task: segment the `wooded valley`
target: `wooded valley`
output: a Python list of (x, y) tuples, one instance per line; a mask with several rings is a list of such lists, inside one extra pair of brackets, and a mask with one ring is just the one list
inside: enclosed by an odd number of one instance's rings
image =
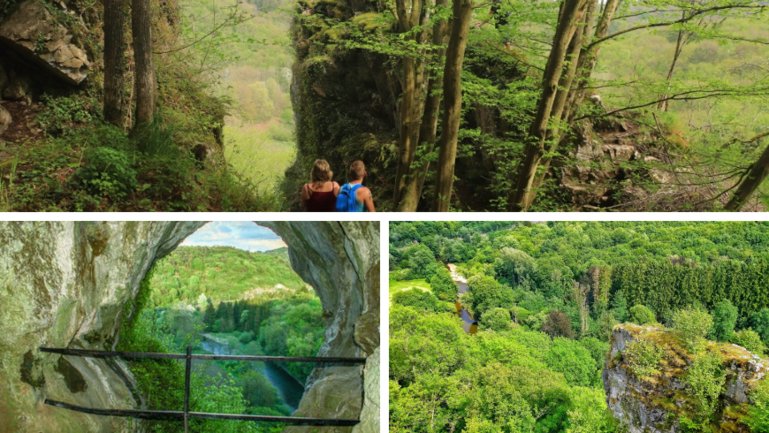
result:
[[(762, 223), (612, 223), (578, 222), (523, 223), (464, 222), (393, 223), (390, 233), (390, 423), (392, 432), (625, 432), (630, 431), (769, 432), (769, 360), (769, 297), (766, 268), (769, 225)], [(463, 327), (469, 317), (474, 326)]]
[(298, 193), (315, 159), (328, 159), (340, 184), (351, 161), (363, 159), (378, 209), (398, 211), (721, 210), (765, 210), (767, 163), (767, 60), (769, 53), (766, 3), (756, 0), (490, 0), (399, 0), (351, 3), (333, 0), (268, 1), (126, 0), (85, 1), (12, 0), (0, 6), (1, 173), (0, 207), (10, 210), (299, 210)]

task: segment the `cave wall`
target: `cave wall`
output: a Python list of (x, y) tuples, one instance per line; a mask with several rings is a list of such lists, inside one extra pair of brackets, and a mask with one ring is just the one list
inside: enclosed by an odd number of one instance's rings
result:
[[(112, 349), (121, 322), (131, 311), (140, 283), (154, 261), (170, 252), (204, 223), (193, 222), (28, 222), (0, 224), (0, 354), (0, 433), (25, 432), (140, 432), (140, 424), (132, 420), (93, 416), (43, 405), (45, 397), (90, 407), (129, 408), (136, 406), (130, 373), (122, 362), (42, 354), (37, 349), (41, 346), (104, 349)], [(288, 244), (292, 266), (317, 292), (322, 302), (328, 326), (320, 355), (363, 356), (368, 357), (366, 367), (337, 367), (317, 369), (312, 374), (297, 413), (309, 416), (357, 418), (362, 412), (364, 421), (353, 431), (364, 433), (378, 431), (379, 261), (379, 223), (283, 222), (279, 223), (259, 223), (274, 229)], [(351, 428), (323, 429), (329, 432), (350, 432)], [(296, 428), (292, 431), (312, 431), (318, 428)]]
[[(332, 418), (356, 418), (361, 415), (362, 421), (354, 430), (348, 427), (324, 428), (324, 432), (334, 433), (359, 432), (378, 432), (379, 394), (378, 390), (379, 366), (379, 273), (380, 255), (378, 222), (276, 222), (263, 224), (273, 229), (287, 243), (292, 267), (307, 283), (314, 287), (320, 297), (327, 323), (325, 340), (317, 356), (356, 356), (367, 357), (366, 368), (337, 366), (316, 369), (309, 377), (304, 395), (295, 414), (301, 416)], [(317, 431), (311, 427), (293, 427), (286, 430), (292, 433)]]
[(45, 397), (93, 407), (131, 407), (135, 404), (128, 383), (121, 378), (126, 375), (125, 364), (95, 359), (57, 356), (39, 353), (38, 346), (111, 349), (121, 321), (130, 311), (131, 299), (137, 295), (140, 282), (154, 261), (173, 250), (183, 239), (200, 227), (200, 223), (132, 222), (125, 223), (62, 222), (0, 223), (0, 307), (0, 396), (0, 432), (134, 432), (134, 422), (115, 418), (95, 417), (43, 405)]

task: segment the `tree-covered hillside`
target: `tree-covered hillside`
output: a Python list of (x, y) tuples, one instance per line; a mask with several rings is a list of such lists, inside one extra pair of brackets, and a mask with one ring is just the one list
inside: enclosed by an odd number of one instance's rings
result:
[[(749, 400), (734, 399), (727, 386), (746, 360), (744, 352), (729, 349), (734, 343), (760, 357), (769, 352), (769, 294), (767, 287), (769, 224), (729, 222), (600, 223), (578, 222), (525, 223), (404, 222), (391, 224), (391, 306), (391, 415), (394, 431), (523, 432), (618, 432), (657, 409), (668, 414), (681, 431), (704, 432), (728, 431), (765, 432), (768, 425), (762, 411), (769, 399), (762, 381), (750, 379), (745, 387)], [(630, 347), (618, 324), (628, 322), (647, 327), (638, 343)], [(639, 401), (616, 384), (629, 381), (652, 394)], [(468, 316), (478, 323), (478, 331), (463, 332), (462, 323)], [(460, 294), (457, 274), (466, 277), (468, 292)], [(685, 389), (687, 397), (672, 393), (671, 389)], [(618, 395), (607, 404), (608, 390)], [(456, 265), (456, 275), (446, 265)]]
[[(181, 246), (157, 264), (152, 276), (152, 298), (154, 305), (161, 307), (174, 305), (179, 302), (195, 305), (202, 302), (205, 307), (206, 299), (210, 299), (216, 303), (229, 300), (235, 301), (283, 289), (297, 290), (307, 287), (300, 277), (292, 270), (288, 260), (287, 249), (283, 248), (266, 252), (250, 252), (230, 247), (193, 247)], [(201, 301), (201, 295), (206, 295)]]

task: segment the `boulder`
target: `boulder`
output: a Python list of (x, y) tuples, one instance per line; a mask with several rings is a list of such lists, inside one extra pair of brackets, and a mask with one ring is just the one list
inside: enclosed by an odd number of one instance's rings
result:
[(9, 111), (5, 109), (1, 104), (0, 106), (0, 135), (4, 134), (12, 122), (12, 117)]
[(19, 6), (15, 12), (0, 23), (0, 42), (31, 62), (44, 67), (50, 72), (71, 85), (80, 85), (87, 77), (90, 63), (84, 50), (74, 42), (74, 36), (70, 30), (58, 20), (56, 16), (50, 12), (42, 0), (25, 0)]

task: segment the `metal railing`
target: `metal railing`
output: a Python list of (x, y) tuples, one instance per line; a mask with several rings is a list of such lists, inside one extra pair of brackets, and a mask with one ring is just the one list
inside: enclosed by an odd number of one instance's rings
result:
[(40, 347), (41, 352), (70, 356), (97, 358), (152, 359), (168, 359), (185, 360), (184, 410), (145, 410), (123, 409), (105, 409), (84, 407), (47, 398), (44, 404), (66, 409), (95, 415), (108, 416), (129, 417), (148, 420), (182, 420), (184, 424), (184, 431), (189, 433), (189, 420), (194, 418), (203, 419), (233, 420), (284, 423), (294, 425), (321, 426), (353, 426), (359, 423), (359, 419), (333, 419), (304, 417), (211, 413), (190, 411), (190, 384), (192, 360), (222, 360), (252, 362), (297, 362), (314, 363), (320, 365), (334, 365), (355, 366), (365, 364), (365, 358), (357, 357), (301, 357), (234, 355), (194, 354), (188, 345), (185, 354), (177, 354), (142, 352), (103, 351), (91, 350)]

